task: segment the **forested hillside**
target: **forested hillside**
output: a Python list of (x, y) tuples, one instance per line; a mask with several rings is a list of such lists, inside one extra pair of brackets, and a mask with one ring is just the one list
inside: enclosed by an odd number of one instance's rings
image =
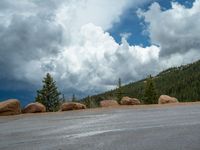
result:
[[(157, 76), (153, 77), (153, 79), (156, 89), (158, 97), (159, 96), (163, 94), (169, 95), (178, 98), (179, 102), (194, 101), (200, 100), (200, 60), (197, 62), (183, 66), (170, 68), (164, 71), (160, 72)], [(126, 96), (138, 98), (138, 99), (143, 100), (144, 96), (144, 88), (146, 80), (147, 79), (145, 79), (132, 83), (131, 83), (121, 87), (122, 92), (123, 96)], [(87, 102), (89, 98), (93, 103), (94, 103), (98, 104), (100, 100), (107, 99), (111, 99), (116, 98), (117, 93), (118, 89), (115, 89), (110, 91), (96, 95), (82, 99)]]

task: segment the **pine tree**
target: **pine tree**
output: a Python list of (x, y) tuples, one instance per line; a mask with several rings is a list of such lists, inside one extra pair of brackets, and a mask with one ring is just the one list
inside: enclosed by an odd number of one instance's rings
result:
[(62, 103), (61, 101), (62, 104), (66, 102), (65, 97), (64, 93), (63, 95), (62, 93)]
[(122, 91), (121, 78), (119, 78), (118, 83), (117, 96), (117, 100), (119, 104), (120, 102), (121, 101), (123, 92)]
[(86, 100), (86, 106), (89, 108), (91, 108), (91, 97), (89, 95)]
[(87, 108), (96, 108), (100, 106), (99, 102), (97, 102), (97, 100), (92, 98), (91, 96), (87, 96), (84, 102)]
[(74, 93), (72, 96), (72, 102), (76, 102), (76, 98)]
[(57, 111), (59, 108), (60, 103), (61, 105), (62, 99), (61, 97), (60, 99), (60, 94), (61, 94), (58, 90), (57, 86), (56, 88), (56, 83), (53, 79), (49, 73), (47, 73), (42, 82), (43, 82), (43, 86), (42, 89), (37, 91), (36, 103), (37, 102), (39, 102), (46, 106), (47, 111), (51, 112), (53, 111)]
[(154, 84), (153, 80), (151, 76), (152, 75), (150, 75), (146, 82), (145, 87), (145, 91), (144, 95), (145, 99), (144, 97), (145, 103), (150, 104), (155, 104), (157, 99), (157, 95)]

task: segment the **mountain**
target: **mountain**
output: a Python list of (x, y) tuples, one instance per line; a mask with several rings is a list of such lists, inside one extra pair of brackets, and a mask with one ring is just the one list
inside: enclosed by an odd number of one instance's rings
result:
[[(164, 94), (172, 96), (178, 98), (180, 102), (195, 101), (200, 100), (200, 60), (198, 61), (187, 65), (183, 65), (179, 67), (173, 67), (159, 73), (157, 76), (153, 77), (153, 78), (158, 96)], [(139, 81), (127, 84), (127, 85), (122, 86), (121, 90), (123, 91), (123, 96), (125, 96), (134, 97), (142, 100), (143, 99), (144, 91), (144, 87), (146, 79), (144, 79)], [(94, 95), (90, 97), (91, 101), (92, 101), (98, 104), (101, 100), (115, 98), (117, 93), (117, 89), (112, 89), (114, 90), (109, 91), (96, 95)], [(84, 98), (83, 101), (87, 102), (88, 98)]]

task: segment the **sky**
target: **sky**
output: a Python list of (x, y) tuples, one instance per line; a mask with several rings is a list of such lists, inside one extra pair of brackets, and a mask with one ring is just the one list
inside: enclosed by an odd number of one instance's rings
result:
[(14, 0), (0, 0), (0, 100), (15, 98), (21, 100), (23, 105), (33, 101), (36, 94), (36, 90), (41, 88), (43, 78), (47, 72), (51, 73), (55, 80), (60, 91), (69, 99), (75, 94), (77, 98), (80, 98), (116, 88), (118, 78), (121, 78), (123, 84), (136, 81), (144, 78), (151, 74), (154, 75), (167, 68), (189, 63), (193, 62), (200, 59), (200, 0), (108, 0)]

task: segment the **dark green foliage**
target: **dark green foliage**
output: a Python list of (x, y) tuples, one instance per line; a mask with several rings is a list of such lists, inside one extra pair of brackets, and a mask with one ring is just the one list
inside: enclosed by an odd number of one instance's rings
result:
[(118, 88), (116, 92), (117, 100), (119, 104), (121, 100), (123, 95), (121, 82), (121, 78), (119, 78), (118, 83)]
[(118, 83), (118, 88), (121, 88), (121, 78), (119, 78)]
[(65, 103), (66, 102), (64, 94), (62, 94), (62, 102), (60, 103)]
[(85, 104), (87, 108), (91, 108), (91, 97), (89, 95), (86, 99), (86, 103)]
[(74, 93), (72, 96), (72, 102), (76, 102), (77, 101)]
[(85, 104), (87, 108), (94, 108), (99, 107), (99, 103), (93, 99), (89, 96), (87, 97), (86, 98), (84, 102), (84, 104)]
[(43, 82), (42, 80), (43, 84), (43, 85), (42, 89), (37, 91), (36, 103), (37, 102), (39, 102), (46, 106), (46, 108), (48, 112), (56, 111), (60, 108), (59, 107), (63, 100), (64, 99), (60, 98), (60, 94), (61, 94), (58, 90), (56, 86), (56, 83), (55, 82), (49, 73), (48, 72), (45, 78), (44, 76)]
[(149, 104), (153, 104), (157, 103), (157, 99), (158, 99), (155, 88), (153, 78), (152, 79), (151, 74), (148, 79), (147, 79), (145, 83), (145, 87), (144, 98), (143, 97), (144, 103)]
[[(174, 67), (166, 70), (160, 73), (156, 76), (152, 78), (152, 79), (155, 84), (155, 88), (158, 96), (164, 94), (175, 97), (181, 102), (187, 102), (200, 100), (200, 61), (187, 65), (178, 67)], [(144, 90), (146, 79), (144, 79), (139, 81), (131, 83), (121, 87), (121, 89), (125, 94), (122, 95), (125, 96), (134, 97), (140, 99), (144, 103), (145, 103), (144, 99), (145, 100), (144, 96), (145, 90)], [(96, 95), (90, 97), (99, 103), (100, 101), (104, 99), (108, 99), (111, 97), (115, 97), (116, 92), (117, 94), (118, 89), (114, 89), (109, 91)]]
[[(195, 101), (200, 100), (200, 61), (195, 62), (195, 63), (179, 67), (169, 69), (167, 72), (161, 72), (157, 77), (155, 80), (157, 89), (159, 89), (158, 94), (166, 94), (172, 96), (173, 96), (179, 99), (179, 101), (185, 102), (190, 101)], [(161, 83), (163, 84), (158, 84)]]

